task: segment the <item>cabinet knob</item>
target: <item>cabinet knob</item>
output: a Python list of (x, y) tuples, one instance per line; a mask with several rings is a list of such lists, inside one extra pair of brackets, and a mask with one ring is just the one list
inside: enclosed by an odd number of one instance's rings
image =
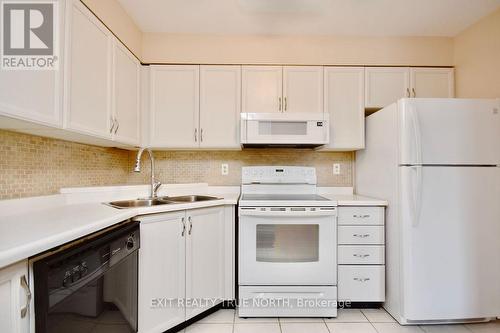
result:
[(412, 88), (413, 97), (415, 98), (416, 97), (416, 93), (415, 88)]
[(197, 128), (195, 128), (194, 133), (194, 141), (197, 142)]
[(282, 107), (282, 101), (281, 97), (278, 98), (279, 102), (279, 110), (281, 113)]

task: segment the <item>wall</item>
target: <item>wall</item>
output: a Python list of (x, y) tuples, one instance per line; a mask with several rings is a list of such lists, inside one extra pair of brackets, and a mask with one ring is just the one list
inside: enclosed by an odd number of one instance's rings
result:
[[(287, 165), (311, 166), (316, 168), (319, 186), (346, 186), (351, 187), (353, 183), (353, 152), (317, 152), (310, 150), (286, 149), (246, 149), (242, 151), (178, 151), (168, 152), (160, 151), (154, 153), (155, 157), (156, 176), (163, 183), (176, 183), (207, 182), (211, 185), (241, 185), (241, 167), (246, 166), (269, 165)], [(144, 156), (142, 162), (143, 167), (141, 174), (131, 174), (130, 183), (149, 183), (149, 160)], [(341, 163), (341, 175), (332, 174), (333, 163)], [(227, 163), (229, 167), (229, 175), (221, 176), (221, 163)], [(132, 171), (135, 154), (131, 154), (129, 169)]]
[[(149, 184), (149, 160), (144, 156), (142, 162), (144, 166), (141, 173), (132, 172), (136, 153), (116, 148), (105, 148), (0, 130), (0, 200), (58, 193), (61, 187), (118, 185), (127, 184)], [(314, 152), (310, 150), (264, 150), (229, 151), (195, 151), (155, 152), (157, 179), (164, 183), (180, 183), (207, 182), (212, 185), (239, 185), (241, 181), (241, 167), (248, 165), (297, 165), (314, 166), (317, 170), (319, 184), (323, 186), (353, 186), (353, 153)], [(332, 176), (332, 163), (341, 163), (341, 175)], [(222, 176), (220, 172), (221, 163), (229, 163), (229, 176)]]
[(292, 64), (355, 65), (399, 65), (428, 66), (451, 66), (453, 62), (453, 39), (444, 37), (356, 37), (300, 36), (226, 36), (153, 33), (144, 33), (142, 43), (143, 62), (150, 63), (201, 63), (216, 64), (220, 63), (237, 64)]
[(0, 199), (6, 199), (40, 195), (56, 194), (61, 187), (74, 186), (93, 186), (123, 184), (127, 182), (130, 173), (129, 162), (130, 155), (128, 151), (112, 148), (104, 148), (51, 139), (0, 130)]
[(454, 44), (454, 64), (456, 67), (456, 91), (457, 97), (470, 98), (500, 98), (500, 8), (498, 10), (471, 26), (455, 37)]
[(108, 27), (137, 57), (141, 58), (142, 38), (142, 33), (135, 23), (120, 4), (115, 0), (82, 0), (82, 2), (92, 10), (96, 16), (104, 22)]

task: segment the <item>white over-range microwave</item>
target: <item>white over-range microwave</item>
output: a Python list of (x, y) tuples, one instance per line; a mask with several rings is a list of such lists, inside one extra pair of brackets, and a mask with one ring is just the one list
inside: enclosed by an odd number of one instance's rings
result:
[(314, 147), (323, 145), (329, 143), (329, 117), (328, 113), (241, 113), (241, 145), (248, 147), (271, 146), (293, 146)]

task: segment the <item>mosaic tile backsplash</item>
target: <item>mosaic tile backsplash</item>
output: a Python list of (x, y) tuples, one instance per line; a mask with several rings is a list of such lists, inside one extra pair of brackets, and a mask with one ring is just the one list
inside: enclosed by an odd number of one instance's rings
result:
[[(142, 162), (143, 166), (141, 174), (132, 172), (135, 156), (135, 152), (114, 148), (105, 148), (0, 130), (0, 199), (7, 199), (58, 193), (60, 187), (120, 185), (125, 184), (143, 184), (149, 182), (149, 161), (144, 153)], [(318, 152), (310, 150), (284, 149), (249, 149), (242, 151), (155, 151), (156, 169), (156, 177), (163, 183), (181, 183), (204, 182), (214, 185), (239, 185), (241, 178), (241, 167), (257, 165), (296, 165), (316, 167), (319, 186), (352, 186), (354, 153), (350, 152)], [(332, 171), (332, 163), (340, 163), (342, 174), (333, 176)], [(221, 163), (229, 164), (229, 175), (221, 176)]]
[[(316, 168), (319, 186), (352, 186), (353, 180), (352, 168), (354, 152), (318, 152), (310, 150), (288, 149), (246, 149), (241, 151), (154, 151), (155, 160), (156, 176), (162, 183), (174, 183), (207, 182), (211, 185), (241, 185), (241, 166), (274, 165), (311, 166)], [(143, 168), (141, 174), (132, 174), (129, 180), (132, 183), (147, 183), (149, 178), (149, 160), (143, 156), (142, 164)], [(224, 177), (221, 173), (221, 166), (224, 162), (229, 165), (229, 174)], [(342, 166), (340, 175), (333, 175), (333, 163), (338, 163)], [(135, 156), (134, 154), (131, 159), (130, 169), (132, 169)]]
[(129, 161), (130, 155), (128, 151), (112, 148), (105, 148), (11, 132), (0, 130), (0, 199), (4, 199), (53, 194), (58, 192), (61, 187), (74, 186), (89, 186), (121, 184), (126, 183), (129, 175)]

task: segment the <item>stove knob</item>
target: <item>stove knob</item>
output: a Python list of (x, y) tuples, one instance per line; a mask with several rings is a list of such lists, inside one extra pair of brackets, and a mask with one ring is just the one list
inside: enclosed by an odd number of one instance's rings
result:
[(133, 235), (132, 235), (130, 236), (129, 236), (127, 240), (126, 245), (127, 250), (129, 250), (133, 249), (135, 245), (135, 241), (133, 237)]

